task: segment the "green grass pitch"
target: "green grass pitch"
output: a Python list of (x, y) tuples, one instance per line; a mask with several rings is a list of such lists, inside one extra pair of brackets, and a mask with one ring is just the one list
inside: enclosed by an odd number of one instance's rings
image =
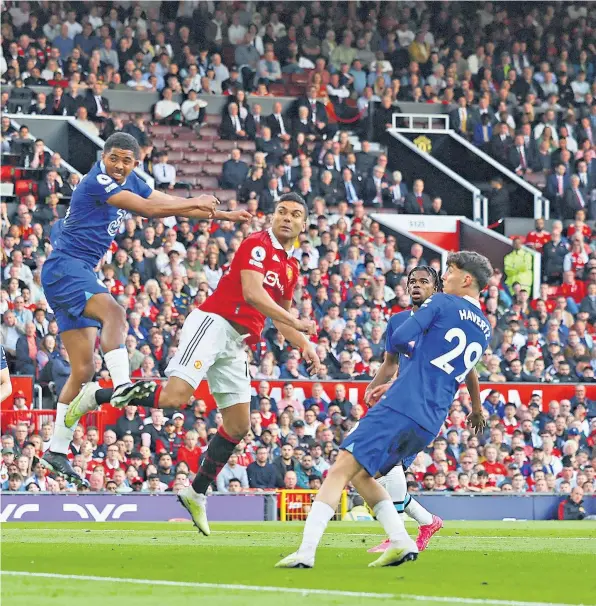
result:
[[(304, 606), (305, 602), (322, 606), (389, 604), (483, 604), (499, 606), (523, 606), (527, 603), (556, 604), (596, 604), (596, 522), (448, 522), (417, 561), (397, 568), (368, 569), (366, 565), (376, 557), (365, 550), (384, 539), (379, 525), (367, 523), (331, 523), (312, 570), (277, 570), (273, 564), (299, 546), (302, 523), (212, 524), (213, 534), (206, 539), (185, 523), (64, 523), (10, 523), (1, 525), (1, 603), (5, 606), (195, 606), (200, 603), (212, 606)], [(407, 526), (414, 535), (415, 526)]]

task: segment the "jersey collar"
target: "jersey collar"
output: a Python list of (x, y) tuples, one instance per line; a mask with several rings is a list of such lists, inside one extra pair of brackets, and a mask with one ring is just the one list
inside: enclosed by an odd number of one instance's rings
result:
[(271, 227), (267, 231), (267, 232), (271, 240), (273, 247), (279, 250), (281, 250), (285, 252), (288, 258), (292, 257), (293, 255), (293, 250), (287, 251), (286, 250), (281, 244), (277, 238), (274, 234)]
[(464, 295), (464, 297), (462, 297), (472, 304), (479, 308), (481, 308), (481, 306), (478, 300), (468, 295)]

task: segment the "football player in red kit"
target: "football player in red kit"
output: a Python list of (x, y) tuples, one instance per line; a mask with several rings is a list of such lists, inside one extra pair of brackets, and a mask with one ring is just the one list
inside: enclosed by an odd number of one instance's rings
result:
[[(162, 408), (177, 408), (189, 401), (200, 382), (206, 377), (223, 419), (223, 424), (211, 440), (192, 485), (179, 493), (179, 500), (189, 512), (198, 530), (207, 536), (210, 532), (206, 512), (206, 492), (240, 441), (250, 429), (250, 411), (251, 387), (246, 346), (259, 342), (267, 317), (271, 319), (276, 327), (292, 345), (300, 348), (310, 371), (316, 374), (320, 361), (308, 336), (316, 333), (315, 321), (298, 319), (290, 311), (294, 289), (299, 275), (299, 267), (291, 252), (297, 237), (305, 228), (308, 210), (302, 197), (293, 192), (281, 196), (277, 202), (270, 229), (252, 234), (243, 241), (235, 255), (228, 272), (222, 277), (215, 291), (201, 306), (190, 313), (184, 323), (177, 352), (165, 370), (169, 380), (148, 397), (134, 400), (134, 404)], [(110, 390), (97, 387), (87, 392), (79, 405), (78, 413), (83, 414), (110, 400)]]

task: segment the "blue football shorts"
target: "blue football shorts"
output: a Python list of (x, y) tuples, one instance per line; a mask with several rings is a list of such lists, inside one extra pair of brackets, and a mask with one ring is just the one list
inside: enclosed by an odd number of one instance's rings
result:
[(43, 265), (41, 277), (42, 284), (46, 298), (55, 316), (61, 332), (89, 327), (101, 327), (100, 321), (82, 315), (88, 300), (95, 294), (104, 293), (109, 293), (108, 289), (98, 278), (92, 265), (80, 259), (73, 258), (59, 253), (53, 252)]

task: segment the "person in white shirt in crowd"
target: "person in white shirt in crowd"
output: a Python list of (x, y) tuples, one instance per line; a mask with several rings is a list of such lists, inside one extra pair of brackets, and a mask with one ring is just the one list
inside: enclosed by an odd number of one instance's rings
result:
[(183, 85), (183, 90), (187, 95), (190, 90), (199, 91), (201, 90), (201, 83), (202, 77), (199, 70), (198, 66), (194, 64), (189, 66), (187, 76), (184, 80)]
[(161, 151), (158, 156), (158, 162), (153, 164), (153, 176), (155, 180), (155, 185), (157, 189), (167, 189), (171, 190), (174, 189), (176, 182), (176, 170), (174, 166), (168, 163), (168, 155), (166, 151)]
[(571, 83), (571, 87), (575, 96), (575, 102), (578, 104), (585, 104), (585, 97), (590, 91), (590, 83), (586, 79), (586, 75), (585, 71), (579, 71), (577, 75), (575, 80)]
[(126, 84), (131, 88), (137, 91), (149, 91), (152, 87), (151, 83), (147, 80), (143, 80), (143, 72), (138, 68), (134, 70), (133, 79), (129, 80)]
[(73, 9), (67, 12), (67, 20), (65, 24), (68, 29), (68, 37), (72, 39), (78, 34), (82, 33), (83, 29), (82, 25), (76, 21), (76, 13)]
[(240, 23), (240, 16), (238, 12), (235, 12), (232, 17), (232, 22), (228, 29), (228, 40), (231, 45), (236, 46), (242, 43), (247, 32), (246, 27)]
[(154, 118), (161, 124), (176, 124), (180, 122), (181, 115), (180, 111), (181, 109), (180, 104), (172, 99), (173, 95), (172, 90), (167, 86), (163, 91), (163, 98), (156, 103), (154, 110)]
[(199, 126), (205, 120), (205, 108), (207, 107), (207, 103), (203, 100), (198, 98), (197, 91), (191, 88), (188, 93), (188, 98), (182, 103), (181, 110), (182, 115), (186, 124), (194, 127)]
[(112, 39), (108, 37), (104, 41), (103, 48), (100, 49), (100, 58), (101, 62), (108, 65), (112, 65), (117, 72), (119, 69), (119, 64), (118, 53), (113, 48), (113, 43)]

